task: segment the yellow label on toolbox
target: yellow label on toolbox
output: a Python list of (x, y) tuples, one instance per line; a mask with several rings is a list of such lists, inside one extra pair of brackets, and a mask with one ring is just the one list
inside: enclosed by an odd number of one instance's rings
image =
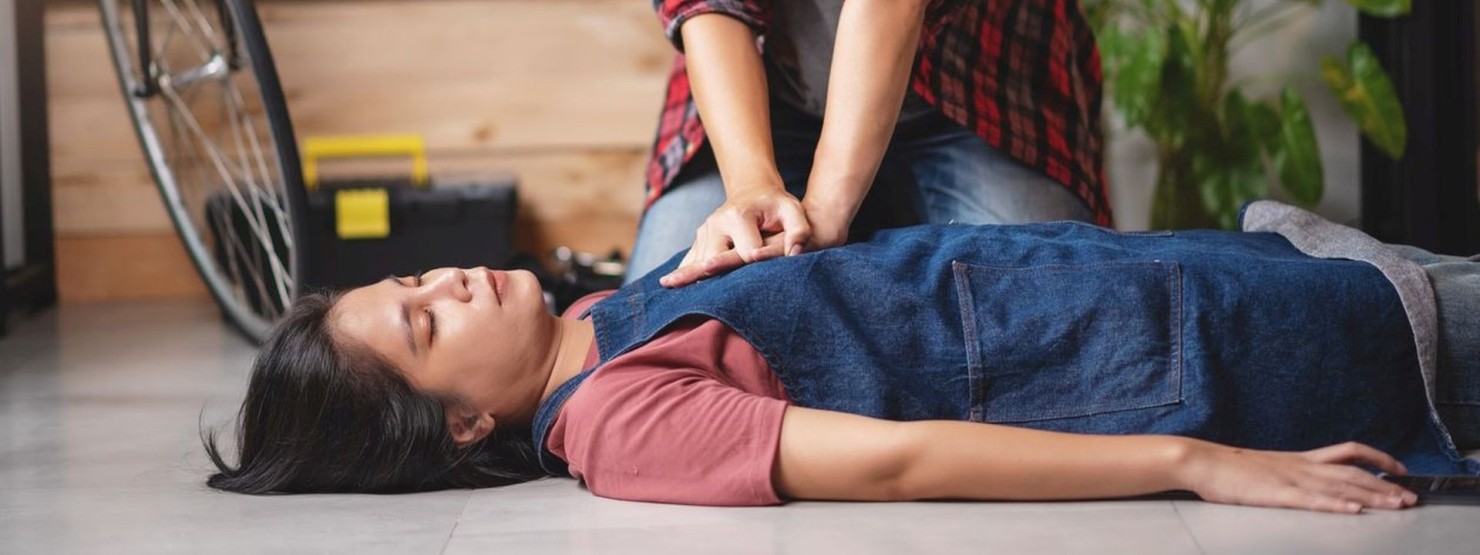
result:
[(335, 211), (337, 236), (342, 239), (361, 239), (386, 238), (390, 232), (389, 194), (386, 189), (343, 189), (335, 192)]

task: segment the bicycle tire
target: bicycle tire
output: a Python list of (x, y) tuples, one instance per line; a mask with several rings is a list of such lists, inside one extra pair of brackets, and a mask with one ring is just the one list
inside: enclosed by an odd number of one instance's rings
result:
[[(179, 37), (196, 32), (209, 40), (188, 44), (206, 57), (199, 66), (173, 73), (165, 61), (172, 53), (167, 49), (176, 34), (155, 38), (157, 26), (146, 28), (148, 52), (160, 48), (150, 67), (134, 68), (134, 60), (147, 61), (150, 57), (130, 48), (127, 25), (119, 10), (127, 0), (99, 0), (103, 24), (123, 95), (149, 167), (173, 225), (195, 267), (228, 322), (255, 343), (260, 343), (302, 288), (307, 259), (306, 245), (301, 239), (305, 226), (307, 201), (292, 127), (274, 63), (254, 5), (247, 0), (209, 0), (227, 43), (218, 46), (198, 0), (143, 0), (147, 22), (155, 17), (150, 8), (167, 11), (170, 23), (181, 28)], [(177, 78), (182, 85), (190, 78), (189, 87), (219, 81), (226, 107), (231, 125), (238, 154), (250, 160), (232, 167), (223, 162), (223, 152), (213, 144), (203, 145), (218, 175), (195, 176), (205, 180), (220, 179), (225, 189), (213, 193), (199, 180), (184, 179), (177, 164), (187, 163), (178, 151), (187, 146), (199, 158), (194, 142), (210, 142), (205, 126), (180, 95), (186, 88), (173, 89)], [(183, 123), (194, 140), (178, 141), (179, 128), (172, 131), (176, 153), (168, 152), (154, 117), (164, 113), (172, 127)], [(247, 276), (245, 267), (258, 262), (270, 268), (271, 288), (258, 275)], [(255, 131), (262, 123), (272, 160), (269, 164)], [(256, 94), (260, 114), (251, 113), (243, 87)], [(261, 186), (238, 172), (262, 171)], [(243, 149), (243, 130), (253, 144), (250, 153)], [(237, 235), (237, 227), (247, 226), (247, 242)], [(138, 19), (134, 19), (134, 45), (138, 45)], [(245, 181), (251, 196), (241, 193), (239, 181)], [(191, 8), (191, 17), (182, 17), (181, 5)], [(187, 193), (187, 187), (201, 186), (200, 194)], [(250, 84), (240, 85), (238, 78), (250, 78)]]

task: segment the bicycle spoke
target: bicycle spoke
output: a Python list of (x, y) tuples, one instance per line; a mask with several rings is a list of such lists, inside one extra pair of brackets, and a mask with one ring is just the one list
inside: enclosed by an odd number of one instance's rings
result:
[[(187, 127), (200, 141), (207, 151), (214, 166), (236, 202), (246, 210), (245, 200), (240, 188), (233, 176), (240, 172), (233, 172), (228, 166), (229, 162), (209, 138), (191, 112), (181, 105), (179, 97), (167, 82), (163, 82), (160, 89), (162, 94), (184, 114)], [(271, 245), (270, 235), (260, 222), (248, 220), (248, 224), (256, 238), (265, 245)], [(269, 257), (270, 267), (276, 276), (286, 275), (287, 271), (279, 258), (274, 253)], [(292, 298), (286, 290), (279, 291), (285, 299)]]
[[(288, 227), (289, 217), (286, 210), (279, 204), (280, 196), (277, 192), (282, 190), (280, 178), (269, 170), (257, 139), (254, 124), (243, 107), (244, 103), (240, 90), (235, 86), (234, 80), (222, 80), (225, 117), (231, 124), (232, 137), (236, 147), (241, 165), (248, 173), (248, 183), (256, 186), (252, 193), (257, 196), (252, 204), (260, 221), (267, 222), (267, 215), (263, 210), (264, 206), (272, 210), (277, 229), (291, 258), (294, 246)], [(285, 290), (293, 286), (291, 282), (283, 283), (284, 279), (291, 279), (286, 275), (279, 275), (278, 286)], [(252, 153), (246, 152), (249, 145)]]
[(206, 210), (207, 217), (211, 224), (211, 229), (218, 230), (215, 239), (215, 246), (223, 254), (220, 258), (224, 260), (226, 268), (225, 272), (233, 286), (233, 294), (239, 302), (246, 302), (246, 292), (243, 284), (245, 280), (241, 279), (242, 270), (236, 257), (225, 247), (234, 235), (229, 210), (219, 210), (214, 212)]
[[(168, 159), (174, 162), (174, 167), (184, 171), (177, 172), (180, 183), (198, 184), (204, 179), (209, 179), (200, 166), (200, 155), (179, 113), (164, 106), (164, 111), (169, 121), (170, 136), (172, 145), (171, 153)], [(177, 188), (182, 210), (195, 205), (191, 198), (198, 187), (181, 186)]]
[(180, 28), (181, 34), (192, 41), (192, 45), (197, 48), (197, 52), (202, 60), (209, 59), (214, 49), (214, 45), (207, 41), (203, 40), (195, 33), (190, 21), (179, 9), (174, 0), (160, 0), (160, 4), (164, 7), (174, 25)]
[[(216, 211), (214, 219), (209, 217), (212, 212), (207, 206), (211, 201), (210, 196), (202, 196), (199, 203), (190, 203), (204, 208), (206, 220), (213, 224), (209, 227), (217, 233), (216, 247), (225, 266), (225, 273), (233, 287), (232, 294), (240, 302), (250, 306), (249, 289), (254, 289), (259, 298), (267, 300), (271, 298), (260, 278), (261, 266), (256, 263), (256, 255), (244, 246), (244, 242), (237, 233), (237, 229), (231, 208), (238, 203), (223, 203), (224, 208)], [(191, 154), (189, 158), (195, 162), (192, 168), (201, 179), (191, 180), (195, 183), (205, 183), (212, 178), (212, 174), (201, 167), (201, 158), (197, 145), (189, 133), (181, 133), (184, 142)], [(187, 126), (182, 115), (177, 111), (171, 111), (177, 122), (177, 129), (181, 126)]]
[[(217, 38), (214, 32), (214, 28), (205, 14), (201, 11), (198, 3), (193, 0), (186, 1), (191, 16), (197, 25), (197, 28), (206, 39), (206, 43), (210, 45), (213, 51), (218, 51), (216, 47), (224, 45), (224, 43), (218, 43)], [(167, 2), (173, 2), (173, 0), (163, 0)]]
[(227, 221), (223, 228), (225, 232), (225, 238), (222, 242), (223, 248), (226, 252), (226, 258), (232, 261), (234, 267), (244, 267), (245, 271), (238, 271), (234, 281), (242, 288), (241, 292), (243, 301), (250, 303), (246, 298), (246, 288), (249, 284), (255, 286), (255, 290), (260, 300), (264, 303), (271, 303), (273, 299), (261, 277), (263, 273), (254, 249), (249, 249), (246, 242), (241, 240), (236, 231), (235, 221), (228, 209)]
[(246, 160), (245, 165), (251, 166), (254, 161), (258, 172), (262, 177), (260, 182), (266, 185), (264, 193), (269, 204), (276, 214), (278, 224), (287, 248), (291, 252), (295, 247), (288, 229), (289, 215), (282, 203), (285, 199), (275, 193), (284, 190), (282, 179), (271, 168), (276, 166), (269, 166), (256, 132), (256, 127), (244, 108), (244, 102), (240, 91), (235, 85), (234, 81), (228, 81), (225, 85), (228, 90), (227, 104), (238, 118), (233, 120), (239, 122), (239, 126), (246, 133), (245, 144), (251, 148), (251, 155), (242, 154)]
[[(182, 206), (199, 225), (204, 224), (204, 217), (187, 209), (199, 206), (203, 210), (208, 197), (196, 194), (211, 189), (212, 175), (202, 167), (202, 155), (179, 111), (163, 106), (169, 120), (171, 133), (178, 166), (183, 170), (182, 175), (185, 179), (177, 180), (177, 191), (181, 198)], [(191, 104), (200, 93), (200, 88), (185, 92), (190, 97), (186, 102)]]
[[(222, 90), (219, 119), (228, 124), (230, 143), (235, 147), (237, 158), (233, 160), (221, 154), (216, 141), (210, 141), (210, 147), (227, 162), (228, 169), (239, 178), (232, 183), (241, 185), (245, 190), (237, 199), (243, 212), (248, 214), (254, 231), (265, 244), (273, 239), (268, 216), (263, 210), (263, 203), (272, 209), (276, 228), (283, 240), (285, 249), (291, 258), (292, 248), (288, 214), (278, 203), (278, 195), (273, 192), (281, 190), (277, 181), (269, 178), (264, 162), (253, 164), (254, 158), (246, 153), (243, 143), (250, 144), (260, 155), (260, 145), (256, 142), (255, 133), (248, 137), (242, 137), (242, 127), (250, 133), (253, 126), (251, 121), (241, 121), (247, 117), (240, 108), (240, 92), (230, 78), (217, 81)], [(288, 272), (275, 271), (282, 263), (274, 266), (274, 286), (284, 303), (291, 296), (289, 292), (293, 288), (292, 275)], [(261, 174), (253, 171), (260, 168)]]
[(166, 60), (165, 53), (170, 51), (170, 45), (174, 44), (176, 36), (174, 25), (168, 25), (165, 29), (165, 35), (163, 39), (158, 42), (156, 50), (153, 53), (152, 60), (155, 67), (145, 68), (140, 68), (146, 72), (146, 78), (152, 79), (159, 75), (167, 74), (166, 71), (156, 71), (156, 68), (163, 68)]
[[(258, 184), (265, 184), (257, 179), (253, 172), (255, 168), (246, 157), (242, 143), (240, 124), (232, 107), (233, 103), (229, 101), (221, 103), (221, 118), (229, 123), (231, 144), (236, 148), (238, 166), (247, 174), (243, 176), (248, 190), (250, 205), (241, 207), (245, 213), (250, 215), (258, 225), (265, 228), (268, 220), (262, 209), (264, 192)], [(230, 87), (229, 83), (221, 83), (223, 96), (228, 96), (226, 92)], [(265, 241), (271, 242), (271, 230), (267, 229)]]

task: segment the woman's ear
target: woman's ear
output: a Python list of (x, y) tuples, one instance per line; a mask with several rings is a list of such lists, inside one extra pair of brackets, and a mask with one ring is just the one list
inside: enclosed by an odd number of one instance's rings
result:
[(482, 439), (488, 435), (494, 430), (495, 422), (492, 414), (479, 413), (463, 408), (453, 408), (449, 407), (445, 412), (448, 428), (455, 443), (458, 447), (465, 447)]

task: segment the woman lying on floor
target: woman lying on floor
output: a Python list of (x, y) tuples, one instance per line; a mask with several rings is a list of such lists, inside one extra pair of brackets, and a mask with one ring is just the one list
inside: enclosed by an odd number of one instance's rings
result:
[(1210, 501), (1343, 512), (1411, 506), (1414, 496), (1354, 465), (1390, 473), (1480, 474), (1480, 464), (1458, 455), (1448, 429), (1473, 431), (1474, 422), (1434, 412), (1455, 395), (1478, 397), (1480, 306), (1459, 310), (1480, 291), (1480, 264), (1454, 259), (1470, 272), (1444, 282), (1366, 235), (1283, 205), (1256, 202), (1245, 214), (1245, 229), (1276, 231), (1121, 234), (1077, 222), (1016, 226), (928, 226), (883, 232), (865, 243), (745, 265), (729, 274), (675, 289), (656, 283), (678, 259), (619, 291), (586, 298), (558, 319), (547, 312), (537, 281), (529, 273), (442, 269), (299, 302), (260, 352), (239, 418), (239, 465), (226, 464), (210, 435), (205, 444), (218, 469), (209, 485), (237, 492), (392, 492), (510, 484), (547, 475), (574, 475), (596, 495), (624, 499), (711, 505), (764, 505), (789, 499), (898, 500), (938, 498), (1016, 500), (1112, 498), (1187, 489)]

